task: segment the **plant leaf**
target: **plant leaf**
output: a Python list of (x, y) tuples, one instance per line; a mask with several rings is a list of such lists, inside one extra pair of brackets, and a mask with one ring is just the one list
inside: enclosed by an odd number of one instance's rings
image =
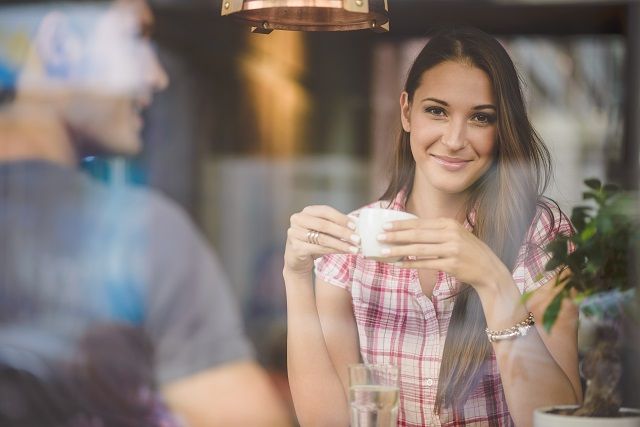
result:
[[(590, 179), (585, 181), (587, 188), (582, 197), (592, 206), (581, 205), (573, 208), (571, 220), (575, 228), (575, 233), (569, 237), (557, 235), (545, 248), (550, 258), (545, 265), (546, 271), (552, 271), (560, 266), (566, 266), (569, 270), (569, 275), (562, 280), (563, 286), (545, 310), (542, 320), (542, 326), (549, 332), (557, 320), (564, 298), (573, 297), (574, 302), (579, 303), (583, 314), (592, 316), (600, 314), (602, 307), (583, 301), (585, 297), (612, 290), (622, 290), (634, 288), (635, 284), (629, 277), (630, 264), (638, 262), (633, 258), (640, 252), (640, 215), (638, 215), (638, 199), (634, 194), (624, 191), (611, 184), (604, 185), (599, 179)], [(569, 246), (573, 246), (573, 252), (566, 253)]]
[(574, 303), (578, 305), (580, 305), (581, 304), (584, 299), (585, 301), (586, 295), (584, 294), (577, 294), (573, 299)]
[(584, 230), (580, 233), (580, 237), (584, 243), (587, 241), (596, 234), (597, 228), (595, 223), (594, 222), (590, 222)]
[(528, 291), (523, 293), (520, 299), (520, 303), (524, 305), (533, 295), (535, 291)]
[[(563, 264), (563, 260), (553, 257), (548, 260), (548, 261), (545, 265), (545, 270), (547, 271), (551, 271), (555, 269), (559, 266)], [(536, 281), (540, 280), (541, 277), (542, 279), (542, 275), (540, 275), (539, 274), (540, 278), (536, 278)]]
[(608, 198), (614, 195), (620, 191), (620, 189), (617, 185), (608, 183), (610, 184), (605, 184), (602, 188), (602, 190), (606, 193), (607, 193)]
[(586, 179), (584, 182), (586, 186), (594, 190), (599, 190), (602, 188), (602, 184), (600, 180), (596, 178), (592, 178), (590, 179)]
[(584, 229), (585, 225), (586, 225), (586, 221), (589, 217), (589, 212), (591, 209), (590, 207), (582, 206), (578, 206), (573, 208), (572, 212), (571, 221), (575, 227), (579, 232)]
[(565, 296), (565, 291), (563, 290), (557, 294), (549, 305), (545, 310), (543, 317), (543, 323), (544, 329), (548, 332), (550, 332), (552, 327), (557, 319), (561, 306), (563, 300)]

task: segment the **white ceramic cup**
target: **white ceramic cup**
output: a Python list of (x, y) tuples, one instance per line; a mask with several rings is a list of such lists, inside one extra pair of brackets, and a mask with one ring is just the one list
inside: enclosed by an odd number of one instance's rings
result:
[(412, 219), (418, 218), (414, 215), (406, 212), (396, 210), (380, 208), (362, 208), (356, 221), (356, 231), (359, 235), (361, 239), (361, 253), (366, 258), (380, 261), (391, 262), (399, 261), (402, 257), (397, 257), (391, 258), (382, 254), (380, 250), (390, 246), (378, 241), (378, 234), (385, 232), (383, 224), (394, 221)]

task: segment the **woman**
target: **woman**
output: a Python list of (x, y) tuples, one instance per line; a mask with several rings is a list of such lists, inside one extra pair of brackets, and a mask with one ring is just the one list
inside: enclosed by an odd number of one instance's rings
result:
[[(284, 272), (288, 309), (289, 374), (295, 406), (302, 424), (335, 426), (349, 423), (347, 364), (360, 362), (394, 364), (400, 367), (399, 426), (440, 425), (531, 425), (533, 409), (545, 405), (580, 402), (582, 395), (577, 366), (576, 309), (564, 305), (552, 334), (547, 334), (534, 319), (541, 320), (558, 271), (544, 272), (547, 256), (543, 247), (559, 233), (571, 233), (571, 224), (555, 205), (542, 197), (550, 169), (550, 156), (528, 121), (515, 67), (503, 47), (492, 37), (476, 29), (447, 29), (434, 34), (412, 65), (400, 99), (402, 126), (390, 185), (376, 205), (411, 212), (419, 219), (391, 222), (379, 239), (391, 244), (388, 257), (404, 256), (403, 262), (391, 264), (365, 259), (358, 255), (358, 239), (350, 217), (328, 206), (311, 206), (292, 216), (288, 233)], [(521, 294), (541, 287), (523, 306)], [(321, 256), (316, 262), (315, 295), (312, 284), (313, 260)]]

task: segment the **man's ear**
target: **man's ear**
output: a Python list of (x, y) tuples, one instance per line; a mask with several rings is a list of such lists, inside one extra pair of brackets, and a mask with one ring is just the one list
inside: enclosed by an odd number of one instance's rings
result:
[(40, 66), (41, 77), (57, 80), (66, 80), (74, 77), (82, 55), (82, 45), (79, 32), (73, 28), (69, 19), (65, 14), (57, 11), (51, 11), (42, 20), (37, 30), (34, 42), (36, 61)]
[(401, 119), (403, 129), (408, 133), (410, 132), (410, 111), (411, 105), (409, 101), (409, 97), (407, 92), (403, 91), (400, 97)]

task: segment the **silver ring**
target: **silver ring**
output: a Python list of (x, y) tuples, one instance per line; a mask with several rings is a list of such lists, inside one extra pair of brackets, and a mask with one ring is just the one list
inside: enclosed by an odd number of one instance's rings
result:
[(318, 231), (314, 230), (309, 230), (306, 235), (307, 239), (308, 242), (315, 245), (319, 245), (319, 237), (320, 233)]

